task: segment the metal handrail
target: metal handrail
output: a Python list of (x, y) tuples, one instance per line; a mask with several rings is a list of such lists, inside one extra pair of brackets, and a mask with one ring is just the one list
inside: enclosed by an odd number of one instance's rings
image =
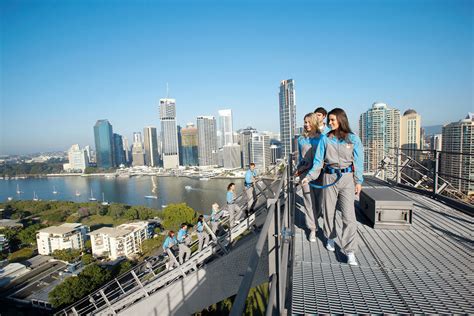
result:
[[(130, 270), (121, 274), (98, 289), (71, 305), (57, 312), (56, 315), (68, 315), (71, 313), (75, 315), (80, 315), (85, 314), (103, 309), (116, 302), (130, 293), (140, 288), (141, 284), (146, 284), (163, 276), (169, 272), (165, 269), (165, 265), (168, 260), (166, 257), (161, 260), (157, 260), (151, 266), (147, 266), (148, 262), (143, 262), (134, 267)], [(230, 228), (222, 235), (218, 236), (216, 241), (211, 241), (211, 243), (223, 243), (231, 238), (232, 232)], [(240, 207), (240, 212), (245, 206), (244, 191), (236, 198), (236, 202)], [(269, 189), (267, 185), (262, 191), (257, 186), (256, 200), (263, 195), (265, 191)], [(219, 223), (222, 225), (227, 225), (230, 218), (227, 218)], [(195, 240), (188, 246), (191, 248), (197, 244), (199, 240)], [(194, 252), (189, 259), (192, 259), (196, 252)], [(138, 278), (138, 282), (135, 278), (134, 274)], [(157, 274), (153, 271), (159, 271)]]

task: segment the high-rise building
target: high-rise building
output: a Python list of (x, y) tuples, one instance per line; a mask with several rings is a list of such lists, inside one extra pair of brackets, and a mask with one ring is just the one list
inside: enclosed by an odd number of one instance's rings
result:
[(158, 151), (157, 132), (155, 127), (145, 127), (144, 130), (144, 138), (145, 160), (145, 164), (148, 166), (156, 167), (159, 165), (158, 156)]
[(141, 138), (141, 134), (140, 132), (137, 132), (133, 133), (134, 142), (132, 146), (132, 166), (144, 166), (145, 164), (145, 160), (144, 156), (145, 156), (143, 145)]
[(415, 159), (420, 156), (418, 155), (421, 153), (416, 150), (422, 149), (421, 144), (422, 144), (421, 129), (421, 116), (414, 110), (410, 109), (405, 112), (401, 118), (400, 125), (400, 146), (405, 154)]
[(474, 195), (474, 113), (468, 113), (465, 119), (445, 125), (442, 129), (442, 153), (440, 157), (440, 176), (450, 182), (453, 186), (466, 194), (470, 195)]
[(37, 245), (38, 253), (42, 255), (51, 255), (55, 250), (72, 249), (84, 249), (84, 245), (87, 238), (87, 234), (89, 231), (89, 227), (79, 223), (65, 223), (59, 226), (52, 226), (39, 230), (36, 234)]
[(278, 158), (279, 160), (280, 158), (280, 153), (281, 149), (278, 145), (272, 144), (271, 146), (270, 144), (271, 158), (271, 164), (276, 164)]
[(185, 166), (197, 166), (199, 162), (198, 159), (198, 130), (193, 123), (188, 123), (186, 127), (181, 129), (181, 144), (180, 155), (182, 158), (182, 164)]
[(124, 150), (125, 158), (125, 163), (126, 165), (130, 165), (131, 159), (131, 154), (130, 147), (128, 141), (128, 140), (126, 137), (122, 136), (122, 140), (123, 144), (122, 145)]
[(236, 144), (227, 144), (223, 146), (223, 164), (224, 168), (231, 169), (241, 168), (241, 149), (240, 145)]
[(280, 84), (279, 101), (280, 129), (280, 134), (282, 145), (282, 152), (285, 157), (293, 151), (292, 144), (295, 135), (296, 125), (296, 103), (295, 96), (294, 79), (289, 79), (287, 80), (282, 80)]
[(198, 158), (200, 166), (208, 166), (217, 165), (218, 161), (217, 142), (217, 137), (216, 120), (214, 116), (198, 116), (197, 119), (198, 141)]
[(88, 158), (87, 151), (84, 147), (84, 149), (80, 149), (79, 145), (74, 143), (68, 151), (68, 158), (69, 162), (65, 164), (63, 164), (63, 169), (68, 172), (80, 171), (82, 172), (89, 166), (89, 162)]
[(108, 120), (98, 120), (94, 127), (94, 132), (96, 152), (96, 162), (98, 167), (103, 168), (111, 168), (115, 166), (114, 158), (113, 145), (113, 135), (112, 126)]
[[(373, 104), (371, 109), (360, 115), (359, 125), (360, 137), (365, 150), (364, 170), (370, 172), (375, 172), (384, 158), (388, 155), (393, 156), (396, 148), (399, 148), (400, 138), (400, 113), (398, 109), (389, 108), (385, 103), (377, 102)], [(392, 167), (397, 164), (394, 160)], [(394, 169), (390, 171), (394, 172)]]
[(176, 103), (175, 99), (164, 98), (166, 99), (160, 99), (160, 120), (161, 126), (162, 148), (162, 154), (163, 166), (165, 169), (176, 168), (179, 166), (179, 154), (176, 118)]
[(258, 132), (257, 131), (257, 130), (251, 127), (247, 127), (247, 128), (240, 130), (240, 141), (242, 156), (242, 167), (244, 168), (248, 168), (250, 163), (252, 162), (251, 159), (251, 143), (252, 135)]
[(114, 142), (114, 150), (115, 162), (116, 166), (119, 166), (126, 163), (125, 158), (125, 153), (123, 147), (123, 140), (121, 135), (115, 133), (113, 134)]
[(88, 162), (91, 162), (92, 160), (92, 152), (93, 150), (89, 147), (91, 146), (87, 145), (84, 148), (85, 152), (86, 150), (87, 158)]
[(234, 142), (233, 137), (233, 123), (232, 110), (230, 109), (227, 109), (223, 110), (219, 110), (218, 113), (218, 132), (220, 136), (218, 140), (219, 142), (218, 147), (221, 148), (226, 145), (235, 143)]
[(270, 138), (268, 135), (264, 135), (259, 133), (253, 133), (251, 140), (250, 150), (251, 156), (251, 161), (255, 163), (256, 167), (261, 172), (265, 171), (270, 166), (271, 162)]

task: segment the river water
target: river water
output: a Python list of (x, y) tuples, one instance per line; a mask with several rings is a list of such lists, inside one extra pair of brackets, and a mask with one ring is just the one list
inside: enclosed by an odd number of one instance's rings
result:
[[(92, 194), (98, 201), (102, 201), (103, 196), (106, 201), (134, 205), (142, 205), (153, 208), (159, 209), (168, 204), (185, 202), (195, 210), (206, 214), (210, 213), (212, 203), (217, 202), (221, 205), (225, 205), (225, 196), (228, 183), (235, 181), (237, 192), (241, 192), (243, 185), (243, 179), (212, 179), (205, 181), (183, 177), (167, 177), (145, 176), (126, 178), (119, 178), (67, 176), (68, 177), (54, 177), (0, 180), (0, 202), (6, 202), (9, 196), (14, 199), (29, 200), (33, 199), (35, 193), (40, 200), (65, 200), (77, 202), (87, 202)], [(145, 196), (155, 196), (156, 199), (145, 198)], [(17, 194), (17, 186), (22, 193)], [(52, 191), (57, 191), (56, 195)], [(76, 197), (76, 193), (81, 195)]]

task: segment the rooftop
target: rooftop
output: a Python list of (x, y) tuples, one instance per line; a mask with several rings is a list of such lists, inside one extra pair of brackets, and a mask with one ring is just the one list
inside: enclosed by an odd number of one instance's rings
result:
[[(413, 192), (399, 189), (394, 189), (414, 202), (413, 221), (410, 230), (395, 230), (373, 229), (362, 214), (357, 214), (359, 225), (358, 232), (359, 250), (356, 254), (359, 266), (349, 266), (340, 248), (336, 247), (336, 252), (328, 252), (324, 246), (325, 239), (319, 229), (317, 243), (309, 243), (304, 228), (304, 217), (297, 206), (291, 309), (292, 314), (314, 314), (318, 313), (345, 314), (374, 313), (378, 314), (419, 313), (474, 313), (474, 296), (473, 291), (474, 269), (472, 259), (473, 248), (472, 234), (474, 221), (472, 217), (458, 211), (447, 205)], [(364, 187), (377, 187), (381, 184), (369, 179)], [(340, 217), (337, 217), (337, 230), (341, 232), (342, 222)]]
[(141, 222), (137, 222), (122, 224), (116, 227), (103, 227), (99, 229), (93, 231), (89, 233), (90, 235), (103, 234), (107, 235), (110, 237), (122, 237), (131, 233), (137, 230), (145, 228), (148, 224), (148, 222), (142, 221)]
[(61, 234), (59, 235), (66, 234), (72, 232), (77, 228), (83, 226), (81, 223), (64, 223), (64, 224), (57, 226), (52, 226), (39, 230), (38, 233), (43, 232), (41, 233), (57, 234)]

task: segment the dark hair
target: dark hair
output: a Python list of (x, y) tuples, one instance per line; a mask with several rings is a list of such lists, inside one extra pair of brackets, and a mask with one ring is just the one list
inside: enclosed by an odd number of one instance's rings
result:
[(236, 184), (234, 183), (230, 183), (227, 187), (227, 191), (229, 191), (232, 186)]
[(248, 165), (250, 166), (254, 166), (255, 168), (255, 163), (252, 162)]
[(169, 231), (168, 235), (170, 238), (172, 234), (176, 234), (175, 233), (172, 229), (171, 231)]
[(328, 113), (328, 117), (327, 120), (329, 125), (329, 116), (331, 115), (335, 115), (339, 126), (337, 130), (332, 130), (327, 134), (332, 135), (333, 135), (340, 139), (347, 139), (348, 135), (352, 133), (347, 116), (344, 110), (340, 108), (334, 108)]
[(320, 113), (324, 115), (325, 116), (329, 115), (328, 114), (326, 110), (326, 109), (323, 108), (323, 107), (319, 107), (315, 109), (314, 112), (315, 113)]
[(182, 229), (185, 225), (186, 226), (188, 225), (186, 223), (182, 223), (181, 226)]
[(201, 215), (198, 217), (198, 222), (202, 222), (204, 217), (205, 216)]

